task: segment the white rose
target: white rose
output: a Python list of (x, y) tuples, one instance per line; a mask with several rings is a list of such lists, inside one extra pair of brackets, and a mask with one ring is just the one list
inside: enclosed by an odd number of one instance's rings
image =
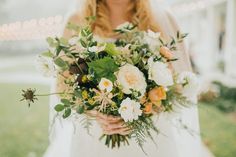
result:
[(56, 69), (54, 65), (53, 60), (51, 58), (47, 58), (39, 55), (38, 57), (37, 55), (36, 64), (36, 69), (41, 73), (42, 73), (43, 76), (48, 77), (55, 77), (56, 75)]
[(178, 75), (177, 82), (178, 84), (182, 84), (183, 86), (183, 88), (181, 92), (183, 95), (184, 96), (190, 101), (194, 103), (197, 103), (197, 97), (199, 90), (199, 81), (197, 77), (194, 73), (190, 72), (183, 72)]
[(93, 46), (88, 48), (89, 51), (92, 52), (98, 53), (105, 50), (106, 46), (107, 45), (101, 45), (99, 46)]
[(146, 33), (145, 31), (144, 38), (144, 43), (148, 44), (151, 50), (155, 52), (156, 52), (157, 47), (161, 44), (159, 42), (160, 32), (154, 32), (150, 30), (149, 29)]
[(142, 110), (139, 108), (141, 107), (140, 103), (130, 99), (131, 98), (125, 98), (127, 99), (123, 100), (118, 111), (123, 119), (124, 119), (125, 122), (132, 122), (134, 120), (138, 120), (138, 117), (142, 115)]
[(131, 89), (139, 92), (143, 95), (145, 93), (147, 85), (145, 79), (145, 78), (142, 72), (136, 67), (130, 64), (125, 64), (124, 66), (120, 67), (119, 71), (117, 73), (117, 80), (118, 84), (122, 86), (123, 89), (121, 90), (126, 94), (131, 94)]
[(167, 64), (163, 63), (158, 61), (154, 62), (152, 56), (151, 59), (150, 57), (148, 61), (149, 71), (149, 79), (155, 81), (156, 84), (162, 86), (166, 87), (169, 86), (173, 85), (174, 81), (173, 83), (173, 77), (170, 69), (169, 69)]
[(113, 88), (113, 84), (109, 79), (103, 78), (102, 78), (99, 84), (100, 85), (98, 85), (100, 90), (106, 90), (107, 92), (111, 92)]

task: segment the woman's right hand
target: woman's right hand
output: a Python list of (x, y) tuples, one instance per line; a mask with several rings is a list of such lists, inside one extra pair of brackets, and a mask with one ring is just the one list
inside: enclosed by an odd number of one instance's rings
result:
[(102, 129), (104, 134), (109, 135), (115, 134), (126, 135), (130, 134), (131, 132), (130, 127), (129, 129), (126, 125), (125, 127), (125, 122), (119, 117), (109, 116), (104, 114), (97, 111), (90, 111), (86, 113), (91, 116), (96, 118), (97, 121), (100, 125)]

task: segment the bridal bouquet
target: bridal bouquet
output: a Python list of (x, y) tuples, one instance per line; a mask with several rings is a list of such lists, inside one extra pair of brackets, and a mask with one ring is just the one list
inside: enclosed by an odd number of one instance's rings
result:
[[(174, 53), (177, 49), (178, 44), (182, 42), (186, 35), (178, 32), (170, 41), (164, 41), (159, 33), (153, 32), (151, 30), (145, 31), (141, 31), (134, 25), (130, 23), (126, 23), (121, 25), (114, 30), (117, 34), (118, 38), (110, 41), (105, 41), (93, 34), (90, 24), (84, 26), (80, 26), (69, 24), (68, 28), (76, 34), (69, 39), (61, 38), (48, 38), (47, 40), (50, 46), (49, 50), (41, 54), (38, 59), (40, 68), (45, 76), (50, 76), (61, 75), (63, 78), (65, 72), (69, 72), (71, 77), (65, 77), (64, 83), (70, 88), (59, 94), (61, 98), (61, 103), (56, 105), (55, 109), (63, 118), (67, 118), (73, 114), (86, 114), (87, 111), (95, 110), (104, 114), (122, 118), (126, 126), (130, 128), (131, 132), (129, 135), (121, 135), (117, 134), (109, 135), (101, 135), (101, 139), (105, 139), (105, 144), (110, 148), (118, 147), (122, 144), (128, 144), (130, 138), (134, 138), (141, 149), (147, 137), (153, 140), (153, 133), (160, 131), (156, 128), (152, 119), (152, 115), (164, 112), (171, 112), (178, 106), (186, 107), (195, 103), (197, 85), (198, 85), (196, 76), (192, 72), (175, 73), (170, 64), (178, 59), (174, 57)], [(38, 95), (34, 89), (23, 90), (23, 98), (29, 102), (34, 102)]]

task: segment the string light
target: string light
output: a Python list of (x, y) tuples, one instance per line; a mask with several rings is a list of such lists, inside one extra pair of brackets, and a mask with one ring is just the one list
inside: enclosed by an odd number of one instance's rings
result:
[(63, 18), (64, 20), (63, 16), (59, 15), (56, 16), (37, 19), (33, 19), (26, 21), (19, 22), (19, 21), (12, 23), (8, 24), (4, 24), (0, 26), (0, 41), (6, 41), (25, 40), (30, 40), (43, 39), (49, 36), (52, 36), (59, 35), (63, 27), (63, 22), (64, 24)]
[[(30, 40), (43, 39), (49, 36), (52, 36), (59, 35), (63, 28), (64, 20), (63, 16), (59, 15), (53, 17), (52, 16), (38, 19), (33, 19), (26, 21), (19, 22), (19, 21), (12, 23), (8, 24), (4, 24), (0, 26), (0, 41), (4, 41), (25, 40)], [(226, 0), (195, 0), (197, 1), (177, 4), (171, 6), (171, 10), (176, 14), (179, 16), (185, 15), (198, 10), (204, 9), (210, 5), (216, 4), (224, 1)]]

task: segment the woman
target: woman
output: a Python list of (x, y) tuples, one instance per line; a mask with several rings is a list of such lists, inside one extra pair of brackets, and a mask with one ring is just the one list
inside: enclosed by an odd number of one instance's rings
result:
[[(136, 24), (140, 30), (147, 30), (149, 29), (155, 32), (161, 32), (162, 36), (167, 39), (178, 31), (175, 21), (169, 13), (163, 10), (154, 0), (150, 1), (146, 0), (86, 0), (82, 10), (71, 17), (68, 21), (77, 24), (81, 24), (84, 22), (84, 18), (90, 16), (96, 16), (96, 20), (93, 26), (93, 31), (100, 40), (112, 40), (116, 37), (113, 31), (117, 26), (127, 21)], [(69, 121), (64, 121), (62, 126), (62, 128), (57, 120), (54, 125), (53, 130), (51, 144), (45, 156), (50, 157), (106, 157), (110, 156), (115, 157), (144, 157), (145, 155), (133, 140), (130, 144), (131, 145), (122, 147), (118, 149), (108, 149), (103, 143), (98, 140), (102, 133), (109, 134), (120, 134), (124, 135), (129, 134), (129, 130), (123, 126), (123, 121), (115, 118), (106, 116), (95, 112), (89, 114), (96, 117), (91, 130), (91, 137), (86, 131), (86, 129), (82, 128), (79, 122), (81, 120), (75, 118)], [(203, 152), (203, 147), (199, 135), (197, 108), (194, 108), (182, 110), (177, 113), (165, 114), (160, 115), (156, 122), (156, 126), (161, 130), (161, 134), (155, 137), (156, 145), (151, 141), (147, 141), (144, 148), (149, 157), (208, 157), (207, 153)], [(180, 52), (176, 54), (179, 59), (180, 60), (173, 64), (174, 71), (189, 71), (191, 70), (189, 58), (184, 48), (184, 45), (180, 45), (179, 48)], [(63, 91), (69, 88), (63, 83), (63, 78), (58, 78), (57, 89), (59, 91)], [(74, 34), (65, 29), (64, 36), (67, 38)], [(189, 129), (183, 129), (182, 125), (187, 125)], [(74, 132), (71, 123), (72, 123), (76, 126)], [(66, 73), (65, 75), (69, 77)]]

